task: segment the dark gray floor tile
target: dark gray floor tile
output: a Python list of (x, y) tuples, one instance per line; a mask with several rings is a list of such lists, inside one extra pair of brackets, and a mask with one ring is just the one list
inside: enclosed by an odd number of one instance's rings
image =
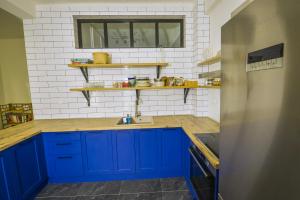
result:
[(100, 195), (98, 196), (78, 196), (73, 200), (119, 200), (119, 195)]
[(75, 197), (36, 197), (35, 200), (75, 200)]
[(79, 187), (80, 184), (49, 184), (40, 192), (38, 196), (41, 197), (62, 197), (75, 196)]
[(192, 197), (189, 191), (174, 191), (172, 192), (163, 192), (162, 195), (162, 200), (192, 200)]
[(120, 193), (121, 185), (121, 181), (113, 181), (111, 182), (100, 182), (95, 184), (92, 192), (91, 195), (95, 195), (108, 194), (118, 194)]
[(135, 194), (120, 194), (119, 199), (117, 200), (137, 200), (139, 195), (137, 193)]
[(94, 196), (104, 194), (119, 194), (121, 185), (121, 182), (119, 181), (112, 181), (110, 182), (98, 182), (80, 183), (78, 186), (76, 193), (77, 196), (94, 195)]
[(162, 193), (160, 192), (157, 192), (153, 193), (139, 193), (138, 198), (136, 199), (141, 200), (162, 200)]
[(160, 179), (153, 179), (151, 180), (147, 180), (129, 181), (122, 181), (121, 189), (120, 193), (132, 193), (149, 192), (157, 192), (161, 191)]
[(185, 179), (183, 177), (180, 177), (176, 178), (171, 178), (161, 179), (160, 182), (161, 180), (161, 185), (162, 191), (169, 191), (184, 190), (188, 190), (188, 187), (187, 187)]

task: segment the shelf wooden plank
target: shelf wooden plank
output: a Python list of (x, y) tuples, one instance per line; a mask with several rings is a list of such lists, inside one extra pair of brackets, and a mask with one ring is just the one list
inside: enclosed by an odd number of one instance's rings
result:
[(73, 88), (69, 90), (72, 91), (76, 91), (80, 92), (85, 91), (109, 91), (114, 90), (118, 91), (131, 90), (151, 90), (168, 89), (179, 89), (198, 88), (198, 85), (197, 87), (183, 86), (165, 86), (163, 87), (137, 87), (119, 88), (112, 88), (114, 87), (106, 88)]
[(161, 67), (165, 67), (169, 64), (167, 63), (113, 63), (111, 64), (69, 64), (68, 66), (72, 68), (78, 68), (82, 67), (89, 68), (134, 68), (151, 67), (157, 67), (157, 66)]
[(215, 56), (214, 56), (205, 60), (201, 61), (198, 65), (201, 65), (199, 66), (204, 65), (209, 65), (214, 64), (220, 62), (221, 62), (221, 57), (222, 59), (221, 55), (217, 55)]
[(199, 74), (198, 77), (198, 78), (202, 79), (200, 78), (221, 78), (221, 70), (217, 70), (215, 71), (207, 72)]
[(220, 86), (210, 86), (203, 85), (199, 86), (199, 88), (208, 89), (219, 89), (222, 87)]

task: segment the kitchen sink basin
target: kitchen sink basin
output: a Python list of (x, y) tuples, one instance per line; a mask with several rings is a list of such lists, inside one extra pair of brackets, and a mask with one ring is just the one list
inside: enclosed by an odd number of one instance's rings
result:
[(122, 118), (117, 122), (117, 125), (146, 125), (153, 124), (153, 117), (143, 116), (139, 117), (133, 117), (132, 122), (131, 124), (124, 124)]

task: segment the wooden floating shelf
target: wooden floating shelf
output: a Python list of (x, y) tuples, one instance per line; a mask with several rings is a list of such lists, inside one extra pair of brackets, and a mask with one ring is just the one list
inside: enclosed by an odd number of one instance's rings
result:
[(151, 67), (157, 67), (157, 66), (161, 67), (165, 67), (169, 64), (167, 63), (113, 63), (111, 64), (69, 64), (68, 66), (72, 68), (78, 68), (82, 67), (91, 68), (128, 68)]
[(183, 89), (198, 88), (198, 86), (194, 87), (184, 86), (164, 86), (162, 87), (136, 87), (118, 88), (111, 87), (109, 88), (77, 88), (73, 88), (69, 90), (72, 91), (80, 91), (78, 92), (85, 91), (102, 91), (121, 90), (121, 91), (128, 90), (151, 90), (168, 89)]
[(199, 88), (208, 89), (219, 89), (222, 87), (220, 86), (206, 86), (202, 85), (204, 86), (199, 86)]
[(184, 103), (186, 103), (187, 97), (190, 90), (190, 89), (195, 88), (200, 88), (197, 86), (164, 86), (162, 87), (137, 87), (119, 88), (112, 88), (114, 87), (106, 88), (74, 88), (70, 89), (70, 91), (81, 92), (83, 92), (82, 93), (86, 99), (89, 107), (90, 105), (90, 92), (97, 91), (120, 91), (131, 90), (135, 90), (136, 92), (136, 102), (138, 102), (140, 98), (140, 94), (141, 90), (150, 90), (169, 89), (183, 89), (184, 91)]
[(222, 59), (221, 55), (218, 55), (214, 56), (203, 61), (202, 61), (197, 65), (209, 65), (214, 64), (220, 62), (221, 62), (221, 57)]
[(215, 71), (207, 72), (199, 74), (198, 77), (198, 78), (202, 79), (200, 78), (221, 78), (221, 70), (217, 70)]
[(165, 67), (169, 64), (167, 63), (115, 63), (111, 64), (69, 64), (68, 66), (72, 68), (75, 68), (80, 69), (87, 83), (88, 81), (89, 83), (89, 76), (88, 69), (97, 68), (137, 68), (152, 67), (156, 67), (156, 71), (157, 77), (158, 79), (160, 76), (162, 66), (163, 67)]

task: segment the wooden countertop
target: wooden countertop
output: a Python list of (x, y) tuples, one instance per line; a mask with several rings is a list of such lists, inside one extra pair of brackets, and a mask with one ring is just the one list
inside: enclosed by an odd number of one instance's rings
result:
[(62, 119), (35, 120), (30, 122), (6, 129), (0, 131), (0, 151), (2, 151), (21, 142), (42, 132), (54, 132), (69, 131), (92, 130), (107, 130), (130, 129), (157, 128), (182, 127), (186, 133), (193, 142), (206, 157), (215, 168), (219, 168), (219, 160), (201, 141), (196, 138), (195, 134), (204, 133), (214, 133), (219, 132), (219, 124), (211, 119), (206, 117), (195, 117), (191, 115), (178, 115), (174, 116), (161, 116), (153, 117), (154, 124), (132, 125), (116, 125), (119, 119), (120, 118), (106, 118)]

